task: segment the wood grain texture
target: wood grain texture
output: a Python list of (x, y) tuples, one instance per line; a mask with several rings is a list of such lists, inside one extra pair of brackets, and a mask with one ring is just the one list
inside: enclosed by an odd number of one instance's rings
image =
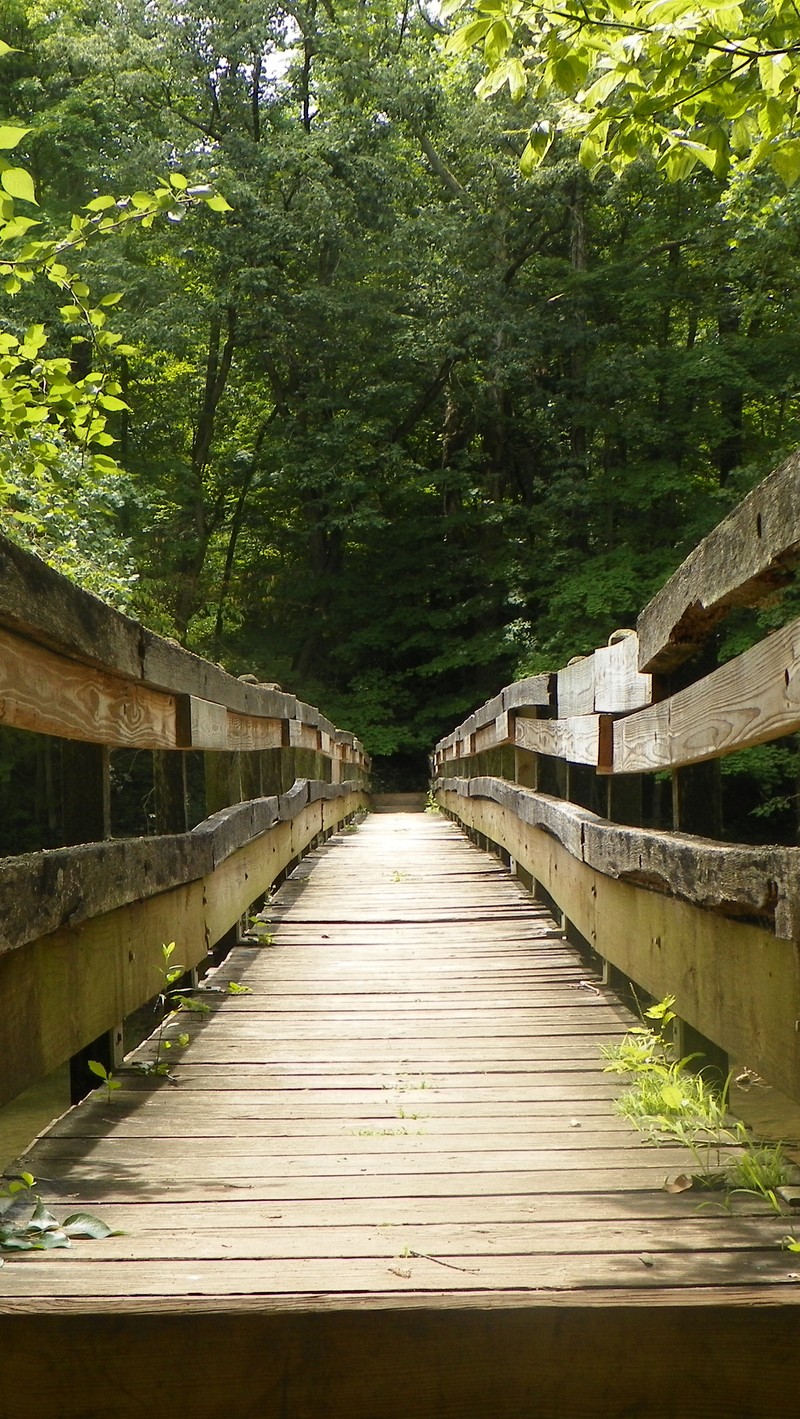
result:
[(732, 922), (684, 902), (604, 876), (570, 854), (552, 835), (525, 823), (503, 805), (483, 799), (461, 797), (452, 792), (442, 794), (443, 805), (463, 821), (506, 849), (548, 892), (593, 948), (658, 1000), (671, 992), (679, 999), (681, 1017), (737, 1060), (745, 1062), (794, 1100), (800, 1100), (800, 1037), (795, 1024), (800, 1015), (800, 974), (796, 946), (756, 926)]
[(641, 673), (638, 668), (639, 651), (637, 634), (627, 634), (605, 647), (597, 649), (594, 653), (594, 711), (599, 712), (629, 713), (649, 705), (653, 698), (653, 679), (651, 675)]
[[(324, 813), (339, 823), (365, 804), (364, 796), (342, 787), (335, 798), (307, 804), (290, 821), (274, 822), (275, 799), (262, 800), (219, 815), (222, 821), (170, 839), (156, 868), (153, 857), (160, 849), (155, 841), (134, 844), (126, 863), (127, 843), (109, 844), (17, 860), (30, 866), (26, 886), (35, 893), (37, 883), (58, 890), (56, 913), (71, 915), (71, 922), (0, 954), (0, 991), (5, 1004), (0, 1016), (0, 1103), (4, 1103), (153, 998), (162, 987), (162, 944), (175, 940), (178, 960), (187, 968), (200, 964), (207, 952), (322, 830)], [(225, 833), (232, 818), (238, 841), (234, 849)], [(172, 873), (180, 882), (164, 891), (164, 883)], [(125, 898), (124, 904), (108, 910), (115, 896)], [(215, 858), (215, 825), (220, 839)], [(17, 937), (26, 933), (20, 922)], [(6, 886), (13, 893), (13, 876)], [(82, 863), (91, 870), (82, 876)], [(48, 915), (42, 907), (39, 922)]]
[[(733, 1346), (738, 1418), (752, 1398), (782, 1406), (793, 1392), (785, 1377), (800, 1297), (777, 1241), (786, 1224), (743, 1197), (730, 1215), (696, 1211), (695, 1199), (662, 1191), (664, 1175), (686, 1169), (690, 1156), (680, 1149), (653, 1150), (614, 1113), (615, 1081), (603, 1073), (598, 1044), (617, 1037), (632, 1018), (588, 972), (550, 918), (494, 860), (472, 847), (442, 815), (385, 813), (318, 848), (295, 869), (254, 928), (255, 939), (234, 950), (207, 987), (208, 1017), (179, 1019), (193, 1038), (175, 1060), (175, 1086), (125, 1073), (112, 1101), (100, 1093), (69, 1113), (25, 1157), (51, 1207), (97, 1210), (125, 1235), (55, 1254), (14, 1258), (0, 1271), (0, 1396), (32, 1374), (25, 1390), (26, 1413), (43, 1418), (55, 1401), (47, 1356), (63, 1346), (56, 1411), (68, 1419), (105, 1419), (109, 1400), (126, 1419), (163, 1400), (162, 1336), (174, 1354), (225, 1353), (225, 1390), (191, 1364), (181, 1382), (181, 1404), (203, 1419), (231, 1413), (262, 1418), (461, 1419), (467, 1415), (673, 1418), (675, 1398), (662, 1350), (678, 1346), (683, 1374), (705, 1374), (709, 1358)], [(284, 839), (331, 802), (307, 799), (280, 827)], [(651, 1407), (653, 1374), (662, 1378), (671, 1409)], [(105, 1345), (103, 1366), (86, 1366), (89, 1342)], [(747, 1379), (769, 1344), (770, 1373)], [(509, 809), (466, 796), (466, 811)], [(253, 994), (230, 997), (227, 981), (246, 982)], [(655, 1366), (640, 1383), (640, 1362)]]
[(523, 822), (552, 834), (572, 855), (601, 873), (641, 887), (674, 896), (700, 907), (732, 917), (756, 920), (785, 940), (795, 940), (800, 930), (800, 848), (726, 844), (690, 835), (631, 827), (608, 821), (575, 804), (490, 777), (440, 779), (437, 788), (466, 797), (485, 798), (504, 807)]
[(572, 717), (556, 719), (517, 719), (515, 729), (515, 743), (520, 748), (565, 760), (569, 762), (590, 765), (602, 770), (611, 764), (611, 722), (607, 717), (588, 713), (580, 713)]
[[(386, 1298), (382, 1307), (368, 1306), (356, 1292), (339, 1306), (321, 1297), (315, 1302), (265, 1306), (256, 1314), (250, 1301), (187, 1299), (179, 1304), (130, 1301), (122, 1315), (95, 1302), (70, 1302), (72, 1314), (24, 1301), (2, 1319), (5, 1343), (0, 1351), (0, 1416), (10, 1419), (19, 1411), (15, 1395), (24, 1394), (26, 1419), (140, 1419), (143, 1412), (159, 1412), (175, 1386), (182, 1408), (195, 1419), (216, 1419), (233, 1413), (240, 1419), (443, 1419), (491, 1415), (493, 1419), (607, 1419), (629, 1415), (644, 1419), (732, 1419), (763, 1419), (792, 1414), (797, 1397), (796, 1312), (791, 1304), (746, 1308), (727, 1305), (707, 1291), (696, 1305), (691, 1292), (671, 1292), (659, 1306), (633, 1306), (600, 1292), (593, 1305), (528, 1293), (460, 1296), (444, 1308), (421, 1296)], [(182, 1363), (180, 1380), (172, 1380), (177, 1357), (218, 1356), (225, 1363)], [(680, 1410), (676, 1410), (676, 1355), (680, 1356)], [(709, 1385), (709, 1374), (725, 1375), (725, 1384)]]
[(42, 647), (35, 646), (11, 632), (0, 629), (0, 723), (30, 731), (90, 742), (130, 748), (176, 748), (176, 707), (174, 697), (68, 659)]
[(696, 652), (731, 607), (754, 605), (788, 583), (800, 559), (800, 455), (795, 454), (757, 486), (691, 553), (638, 617), (640, 670), (648, 671), (670, 671)]
[[(191, 699), (232, 711), (227, 744), (219, 743), (220, 715), (212, 744), (201, 743), (199, 722), (195, 730), (199, 746), (238, 749), (271, 747), (275, 731), (262, 727), (277, 720), (297, 721), (330, 734), (338, 733), (319, 710), (267, 685), (247, 683), (154, 633), (75, 586), (36, 558), (0, 536), (0, 715), (0, 721), (39, 732), (126, 747), (169, 749), (185, 743), (186, 731), (176, 740), (174, 697), (182, 697), (189, 706), (189, 737), (191, 737)], [(368, 768), (362, 745), (351, 735), (342, 735), (351, 762)]]
[(792, 733), (800, 727), (800, 620), (794, 621), (703, 679), (652, 708), (630, 716), (614, 724), (613, 765), (614, 772), (643, 772), (698, 763)]
[(557, 684), (556, 697), (558, 717), (562, 719), (593, 714), (595, 706), (595, 664), (593, 655), (587, 655), (576, 660), (557, 672), (556, 679)]

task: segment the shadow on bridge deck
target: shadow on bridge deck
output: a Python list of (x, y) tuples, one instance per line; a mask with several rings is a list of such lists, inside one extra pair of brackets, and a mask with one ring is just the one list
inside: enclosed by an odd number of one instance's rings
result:
[(792, 1258), (778, 1245), (786, 1224), (744, 1201), (729, 1215), (663, 1191), (664, 1178), (691, 1167), (690, 1155), (650, 1147), (614, 1114), (615, 1080), (602, 1072), (599, 1048), (629, 1027), (629, 1014), (595, 982), (548, 915), (494, 859), (471, 846), (443, 816), (375, 816), (307, 857), (270, 906), (273, 933), (237, 948), (211, 983), (245, 982), (250, 994), (209, 994), (209, 1017), (180, 1017), (192, 1040), (174, 1059), (175, 1084), (126, 1072), (110, 1101), (100, 1091), (57, 1123), (24, 1160), (53, 1211), (96, 1211), (122, 1235), (56, 1252), (14, 1257), (0, 1270), (0, 1418), (131, 1419), (155, 1404), (195, 1416), (272, 1419), (518, 1419), (522, 1416), (749, 1419), (797, 1412), (796, 1305), (800, 1297)]

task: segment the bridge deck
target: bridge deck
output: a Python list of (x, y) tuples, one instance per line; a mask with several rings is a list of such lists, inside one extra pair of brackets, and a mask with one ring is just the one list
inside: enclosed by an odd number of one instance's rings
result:
[[(796, 1400), (796, 1260), (778, 1246), (787, 1224), (745, 1201), (729, 1216), (663, 1190), (664, 1179), (693, 1166), (689, 1155), (648, 1146), (612, 1109), (619, 1082), (602, 1072), (599, 1049), (632, 1023), (626, 1011), (595, 984), (548, 916), (493, 858), (472, 847), (444, 817), (385, 813), (307, 857), (273, 902), (274, 941), (237, 948), (214, 980), (246, 982), (252, 994), (210, 996), (212, 1015), (185, 1023), (192, 1043), (173, 1057), (177, 1084), (128, 1074), (110, 1102), (99, 1092), (56, 1124), (25, 1159), (53, 1211), (90, 1209), (125, 1234), (62, 1251), (14, 1257), (0, 1271), (0, 1311), (7, 1343), (0, 1347), (0, 1401), (24, 1391), (27, 1416), (133, 1416), (146, 1393), (167, 1398), (172, 1381), (187, 1413), (363, 1419), (373, 1416), (517, 1415), (535, 1402), (537, 1415), (728, 1415), (724, 1393), (709, 1395), (702, 1376), (724, 1355), (726, 1391), (738, 1385), (737, 1419), (791, 1409)], [(707, 1392), (675, 1408), (675, 1365), (689, 1396), (693, 1382)]]

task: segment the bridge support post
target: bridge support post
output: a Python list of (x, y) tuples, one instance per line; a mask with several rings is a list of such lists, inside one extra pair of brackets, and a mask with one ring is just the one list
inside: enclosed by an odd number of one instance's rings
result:
[(241, 781), (241, 756), (238, 752), (220, 751), (209, 751), (204, 754), (206, 805), (207, 817), (242, 800)]
[(185, 753), (177, 751), (154, 750), (153, 755), (153, 771), (155, 802), (156, 830), (158, 834), (181, 833), (188, 830), (188, 801)]
[(514, 752), (515, 764), (515, 771), (514, 775), (517, 785), (535, 790), (539, 787), (539, 756), (527, 750), (515, 748)]
[(105, 1032), (95, 1040), (71, 1057), (69, 1063), (70, 1085), (70, 1100), (73, 1105), (78, 1103), (100, 1084), (100, 1078), (89, 1069), (89, 1061), (99, 1062), (110, 1074), (122, 1064), (124, 1053), (124, 1035), (123, 1026), (121, 1022), (112, 1029)]

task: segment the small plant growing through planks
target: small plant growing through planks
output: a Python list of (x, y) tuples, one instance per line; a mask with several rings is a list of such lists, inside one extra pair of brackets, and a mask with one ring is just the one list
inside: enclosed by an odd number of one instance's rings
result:
[(616, 1111), (649, 1136), (654, 1143), (675, 1142), (686, 1148), (693, 1157), (696, 1169), (666, 1184), (667, 1190), (676, 1192), (691, 1188), (724, 1191), (728, 1197), (741, 1193), (764, 1199), (777, 1214), (783, 1212), (777, 1190), (789, 1181), (789, 1165), (780, 1143), (755, 1143), (743, 1121), (733, 1119), (728, 1112), (729, 1076), (722, 1087), (689, 1067), (696, 1056), (677, 1057), (672, 1044), (671, 1027), (676, 1017), (672, 994), (643, 1012), (641, 1025), (630, 1030), (618, 1044), (600, 1048), (606, 1061), (605, 1070), (628, 1078), (629, 1086), (616, 1102)]
[(162, 945), (162, 955), (164, 963), (162, 970), (163, 986), (157, 997), (155, 1009), (162, 1012), (155, 1040), (155, 1057), (150, 1060), (137, 1062), (132, 1066), (137, 1072), (147, 1076), (171, 1079), (171, 1061), (166, 1058), (167, 1053), (177, 1048), (185, 1048), (191, 1039), (187, 1032), (181, 1032), (173, 1038), (165, 1038), (165, 1032), (180, 1011), (190, 1011), (195, 1014), (206, 1015), (210, 1013), (210, 1006), (183, 991), (174, 988), (175, 984), (185, 973), (185, 966), (170, 964), (176, 948), (175, 941)]
[[(203, 1016), (210, 1014), (211, 1006), (191, 993), (173, 988), (185, 971), (185, 966), (170, 964), (177, 944), (172, 942), (161, 946), (164, 964), (162, 968), (163, 987), (157, 996), (155, 1008), (162, 1012), (156, 1039), (156, 1050), (154, 1059), (135, 1062), (131, 1067), (138, 1073), (152, 1077), (163, 1077), (174, 1081), (171, 1072), (171, 1062), (165, 1058), (166, 1053), (174, 1048), (184, 1048), (190, 1041), (189, 1033), (182, 1032), (172, 1039), (165, 1038), (165, 1030), (180, 1012), (186, 1011)], [(109, 1100), (121, 1086), (120, 1081), (100, 1061), (90, 1060), (88, 1068), (103, 1082)], [(223, 993), (236, 996), (253, 993), (250, 987), (235, 981), (229, 981)]]
[(60, 1222), (44, 1205), (35, 1190), (36, 1181), (32, 1174), (23, 1171), (0, 1186), (0, 1267), (4, 1264), (4, 1254), (14, 1254), (70, 1248), (74, 1240), (83, 1239), (101, 1240), (121, 1233), (113, 1231), (105, 1222), (89, 1213), (80, 1212), (72, 1213)]

